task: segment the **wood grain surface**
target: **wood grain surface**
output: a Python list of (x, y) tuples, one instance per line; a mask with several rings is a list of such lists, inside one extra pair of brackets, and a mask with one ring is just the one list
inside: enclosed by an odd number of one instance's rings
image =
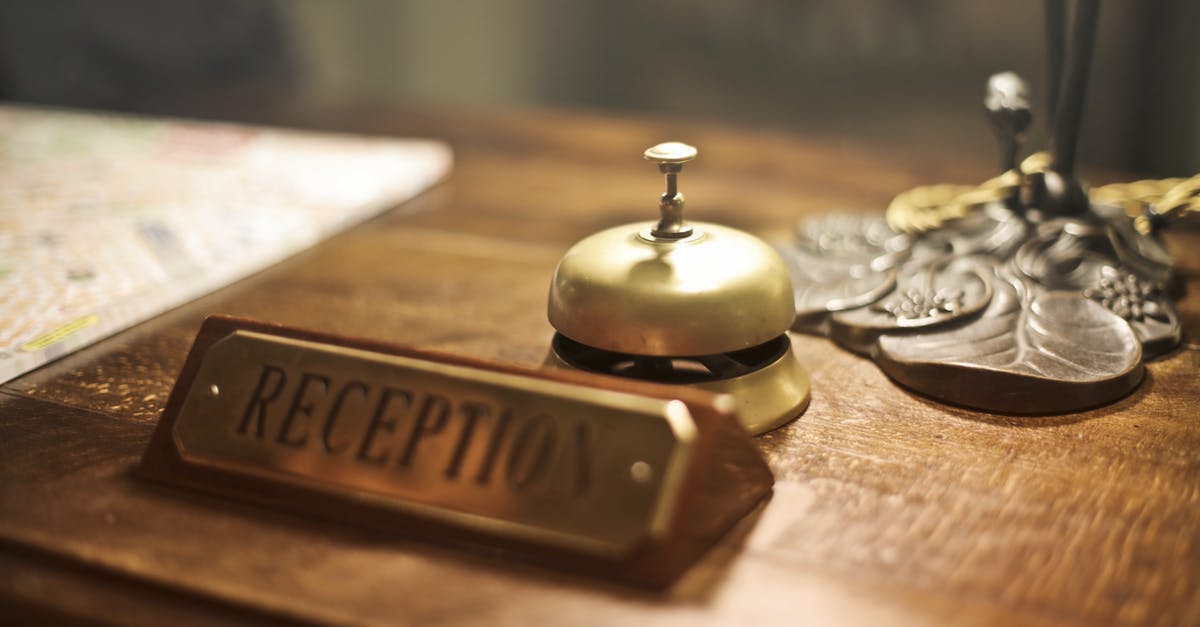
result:
[(1200, 236), (1184, 232), (1168, 242), (1180, 257), (1186, 345), (1149, 365), (1147, 381), (1129, 397), (1099, 410), (1047, 417), (1002, 417), (945, 406), (898, 388), (872, 364), (816, 337), (795, 336), (795, 348), (812, 375), (813, 402), (800, 420), (756, 439), (777, 478), (775, 494), (668, 591), (653, 593), (503, 560), (495, 555), (429, 546), (386, 535), (148, 484), (131, 476), (204, 315), (224, 313), (526, 366), (542, 363), (552, 331), (545, 319), (546, 294), (555, 263), (571, 243), (605, 226), (654, 218), (660, 178), (639, 156), (644, 148), (667, 138), (690, 142), (702, 153), (681, 179), (692, 216), (779, 238), (803, 215), (834, 209), (880, 210), (895, 193), (919, 183), (979, 181), (991, 175), (988, 165), (907, 149), (889, 149), (681, 121), (629, 120), (561, 113), (407, 115), (373, 111), (289, 114), (297, 125), (447, 138), (457, 153), (451, 179), (420, 198), (263, 272), (0, 386), (0, 610), (42, 621), (85, 617), (126, 624), (238, 624), (264, 621), (446, 625), (951, 624), (1200, 624), (1200, 286)]

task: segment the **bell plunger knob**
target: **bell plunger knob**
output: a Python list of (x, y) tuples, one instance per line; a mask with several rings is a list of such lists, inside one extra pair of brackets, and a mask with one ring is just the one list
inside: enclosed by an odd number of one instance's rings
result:
[(694, 159), (699, 154), (695, 147), (677, 142), (665, 142), (647, 149), (644, 153), (644, 158), (657, 163), (661, 172), (666, 175), (666, 190), (660, 198), (660, 222), (650, 231), (654, 237), (664, 239), (680, 239), (690, 236), (694, 230), (683, 221), (684, 196), (678, 189), (677, 178), (684, 164)]

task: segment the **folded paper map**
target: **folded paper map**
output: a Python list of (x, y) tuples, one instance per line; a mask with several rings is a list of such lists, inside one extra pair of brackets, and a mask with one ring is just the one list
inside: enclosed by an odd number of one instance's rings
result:
[(157, 314), (262, 269), (364, 219), (407, 200), (438, 181), (449, 171), (452, 159), (448, 146), (436, 141), (357, 136), (6, 106), (0, 106), (0, 383), (10, 379)]

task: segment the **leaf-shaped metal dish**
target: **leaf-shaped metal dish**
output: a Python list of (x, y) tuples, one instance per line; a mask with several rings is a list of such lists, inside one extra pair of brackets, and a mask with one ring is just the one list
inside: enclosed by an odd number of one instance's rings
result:
[(885, 335), (878, 340), (876, 360), (887, 374), (905, 386), (953, 403), (1012, 413), (1054, 413), (1109, 402), (1128, 394), (1142, 379), (1140, 342), (1127, 323), (1094, 301), (1073, 293), (1050, 292), (1037, 297), (1026, 307), (1014, 286), (997, 278), (996, 294), (989, 308), (977, 321), (959, 327), (917, 334)]
[[(800, 243), (786, 249), (810, 268), (841, 267), (843, 272), (794, 271), (793, 280), (799, 298), (796, 330), (828, 336), (849, 350), (872, 357), (889, 376), (908, 388), (955, 404), (1008, 413), (1041, 414), (1071, 411), (1110, 402), (1131, 392), (1143, 378), (1143, 357), (1163, 353), (1180, 342), (1179, 318), (1165, 286), (1170, 277), (1169, 258), (1157, 241), (1132, 229), (1125, 214), (1100, 206), (1076, 216), (1041, 219), (1036, 214), (1020, 215), (998, 203), (940, 228), (898, 241), (875, 232), (874, 241), (906, 242), (909, 249), (888, 251), (893, 264), (875, 264), (875, 279), (843, 269), (871, 267), (868, 259), (881, 259), (880, 249), (859, 248), (860, 255), (833, 254), (820, 259), (820, 229), (870, 222), (861, 216), (848, 223), (825, 217), (814, 228), (801, 228)], [(860, 297), (848, 306), (847, 293)], [(844, 241), (843, 233), (827, 241)], [(845, 265), (852, 256), (859, 265)]]
[(869, 305), (894, 289), (896, 276), (892, 268), (907, 255), (910, 247), (910, 237), (891, 230), (881, 216), (874, 215), (831, 214), (804, 224), (798, 231), (795, 243), (777, 247), (794, 278), (797, 324), (803, 326), (805, 320), (823, 321), (823, 314)]
[(830, 316), (828, 334), (845, 347), (856, 352), (870, 352), (872, 344), (884, 333), (939, 327), (959, 319), (976, 315), (986, 307), (992, 298), (991, 283), (976, 264), (966, 260), (944, 258), (936, 262), (922, 265), (908, 264), (901, 271), (894, 290), (868, 306), (837, 312)]

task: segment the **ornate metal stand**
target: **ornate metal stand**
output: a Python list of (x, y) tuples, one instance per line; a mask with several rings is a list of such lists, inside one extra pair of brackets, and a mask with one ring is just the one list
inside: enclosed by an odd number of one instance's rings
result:
[(797, 240), (782, 248), (793, 277), (798, 315), (794, 330), (826, 335), (848, 349), (871, 357), (891, 378), (911, 389), (947, 402), (993, 411), (1040, 414), (1070, 411), (1114, 401), (1132, 391), (1143, 378), (1143, 361), (1171, 350), (1180, 340), (1180, 322), (1169, 294), (1173, 261), (1153, 233), (1170, 219), (1194, 211), (1200, 178), (1097, 188), (1089, 194), (1073, 175), (1074, 151), (1098, 7), (1094, 0), (1078, 0), (1061, 83), (1052, 101), (1056, 106), (1050, 154), (1038, 153), (1016, 166), (1021, 136), (1031, 120), (1023, 83), (1013, 74), (996, 75), (989, 83), (985, 106), (1000, 141), (1004, 173), (978, 187), (943, 185), (916, 188), (897, 197), (884, 216), (829, 215), (799, 225)]

